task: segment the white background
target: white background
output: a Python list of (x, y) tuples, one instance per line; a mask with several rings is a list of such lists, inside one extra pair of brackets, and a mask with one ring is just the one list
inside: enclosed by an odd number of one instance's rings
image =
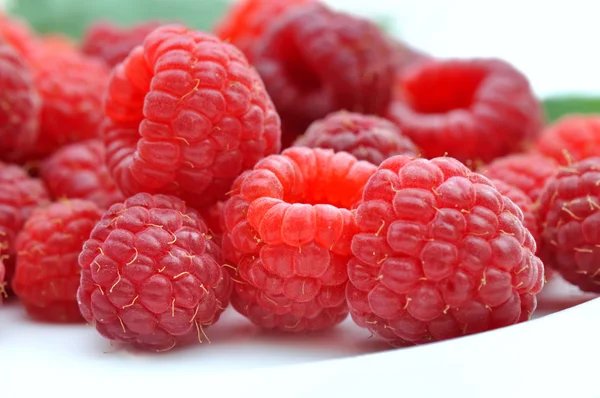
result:
[[(412, 349), (389, 350), (348, 321), (335, 330), (309, 337), (275, 337), (262, 334), (245, 320), (229, 311), (221, 322), (207, 331), (213, 343), (160, 355), (142, 353), (111, 346), (92, 329), (84, 326), (56, 326), (36, 324), (28, 319), (19, 305), (14, 303), (0, 309), (0, 395), (18, 397), (31, 394), (88, 397), (136, 396), (205, 397), (394, 397), (398, 396), (415, 397), (600, 397), (600, 387), (597, 380), (597, 360), (600, 356), (600, 300), (594, 301), (523, 324), (488, 333)], [(598, 21), (600, 3), (593, 0), (548, 1), (506, 0), (502, 1), (430, 0), (377, 1), (330, 0), (333, 5), (365, 15), (385, 15), (396, 19), (394, 31), (413, 45), (437, 56), (498, 56), (506, 59), (528, 74), (538, 95), (600, 92), (599, 28)], [(589, 297), (559, 285), (547, 291), (538, 316), (569, 307)]]

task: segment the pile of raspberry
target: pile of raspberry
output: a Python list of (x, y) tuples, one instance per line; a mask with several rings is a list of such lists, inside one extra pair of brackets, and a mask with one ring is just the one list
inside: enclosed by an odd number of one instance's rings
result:
[(574, 115), (548, 127), (525, 74), (501, 59), (437, 59), (389, 36), (372, 21), (330, 8), (318, 0), (241, 0), (234, 4), (209, 33), (176, 23), (149, 21), (123, 27), (102, 20), (92, 24), (81, 43), (58, 35), (40, 35), (8, 14), (0, 17), (0, 298), (16, 296), (29, 316), (39, 322), (89, 323), (104, 339), (158, 352), (220, 338), (209, 329), (229, 307), (262, 330), (310, 335), (349, 320), (396, 347), (454, 338), (530, 320), (550, 266), (583, 290), (600, 291), (600, 189), (600, 124), (596, 117)]

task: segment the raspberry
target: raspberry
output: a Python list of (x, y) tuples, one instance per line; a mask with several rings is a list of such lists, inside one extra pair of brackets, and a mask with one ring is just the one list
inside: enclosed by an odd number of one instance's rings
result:
[[(369, 114), (382, 114), (388, 107), (395, 75), (395, 57), (391, 42), (373, 22), (330, 10), (320, 3), (295, 8), (287, 13), (269, 29), (255, 54), (254, 63), (262, 77), (280, 115), (287, 134), (303, 133), (310, 123), (335, 111), (344, 109), (350, 111)], [(293, 136), (283, 138), (284, 143), (293, 140)]]
[(57, 202), (45, 207), (35, 209), (19, 234), (16, 241), (17, 257), (17, 265), (13, 285), (14, 291), (21, 300), (30, 316), (47, 322), (72, 322), (83, 321), (75, 298), (80, 278), (80, 268), (77, 260), (83, 244), (89, 237), (91, 231), (101, 216), (101, 211), (93, 202), (77, 200)]
[(403, 136), (395, 125), (389, 121), (382, 118), (343, 111), (339, 111), (329, 115), (324, 119), (313, 122), (309, 127), (305, 134), (297, 139), (295, 145), (299, 146), (329, 148), (337, 152), (344, 151), (351, 153), (359, 160), (365, 160), (377, 165), (389, 157), (395, 155), (418, 155), (418, 150), (411, 140)]
[(541, 194), (539, 201), (538, 215), (542, 228), (542, 239), (541, 256), (548, 265), (556, 270), (568, 281), (585, 291), (600, 293), (600, 171), (600, 158), (589, 158), (566, 167), (561, 167), (556, 175), (550, 179)]
[(535, 253), (541, 245), (540, 234), (536, 212), (534, 208), (534, 204), (530, 198), (521, 190), (519, 188), (509, 184), (502, 180), (494, 179), (490, 180), (502, 196), (503, 195), (515, 203), (523, 213), (523, 224), (529, 231), (535, 240), (536, 248)]
[(490, 163), (479, 168), (479, 171), (489, 178), (494, 179), (501, 180), (521, 190), (530, 198), (532, 202), (536, 202), (545, 184), (558, 170), (559, 165), (551, 158), (532, 153), (527, 153), (523, 154), (516, 154), (496, 159)]
[(108, 71), (102, 63), (92, 58), (83, 55), (74, 50), (68, 51), (65, 44), (49, 41), (44, 45), (40, 46), (30, 58), (33, 72), (35, 85), (42, 99), (42, 104), (40, 127), (40, 132), (34, 153), (30, 155), (30, 159), (45, 157), (60, 147), (69, 143), (97, 137), (103, 116), (102, 107), (103, 97), (108, 78)]
[(140, 23), (127, 27), (117, 26), (110, 22), (106, 21), (100, 21), (91, 25), (86, 32), (81, 46), (82, 52), (88, 55), (96, 57), (104, 61), (106, 65), (112, 68), (124, 60), (135, 47), (142, 44), (146, 36), (162, 24), (157, 21), (148, 21)]
[(34, 208), (47, 202), (49, 198), (46, 190), (43, 184), (40, 180), (29, 177), (25, 170), (18, 166), (4, 163), (0, 163), (0, 258), (4, 259), (4, 264), (6, 268), (6, 280), (9, 284), (14, 273), (15, 260), (14, 256), (16, 252), (14, 245), (15, 238)]
[(200, 209), (199, 211), (205, 222), (209, 231), (217, 240), (217, 242), (220, 242), (220, 239), (223, 233), (222, 214), (224, 205), (224, 201), (220, 201), (208, 207)]
[(508, 63), (497, 59), (467, 59), (463, 60), (431, 60), (412, 68), (400, 79), (398, 96), (389, 107), (388, 117), (400, 126), (401, 131), (415, 142), (422, 150), (425, 157), (434, 157), (446, 154), (464, 162), (475, 161), (489, 162), (493, 159), (518, 150), (535, 137), (541, 129), (542, 121), (541, 108), (525, 76)]
[(315, 0), (243, 0), (232, 4), (221, 20), (216, 25), (213, 30), (218, 37), (225, 41), (229, 42), (239, 48), (246, 56), (251, 61), (258, 42), (262, 39), (269, 27), (286, 13), (297, 6), (315, 2)]
[(236, 180), (233, 187), (234, 194), (225, 204), (223, 211), (225, 234), (223, 238), (223, 250), (226, 260), (237, 265), (232, 303), (235, 309), (256, 324), (266, 329), (276, 329), (287, 332), (313, 331), (329, 328), (342, 321), (348, 315), (344, 294), (347, 281), (346, 265), (350, 254), (350, 243), (356, 227), (351, 209), (360, 196), (365, 183), (376, 168), (368, 162), (358, 161), (346, 152), (335, 153), (329, 149), (291, 148), (278, 155), (272, 155), (258, 162), (252, 171), (247, 171)]
[(216, 322), (228, 304), (231, 288), (229, 276), (222, 266), (220, 248), (207, 235), (207, 228), (197, 212), (189, 208), (179, 199), (171, 196), (140, 193), (110, 207), (93, 230), (79, 257), (79, 263), (82, 267), (81, 282), (77, 295), (81, 313), (87, 321), (94, 324), (99, 333), (108, 339), (130, 343), (150, 349), (162, 351), (190, 341), (197, 337), (201, 342), (205, 336), (203, 328)]
[(82, 142), (70, 144), (60, 149), (44, 162), (41, 169), (41, 176), (54, 199), (67, 198), (75, 198), (88, 200), (97, 204), (100, 208), (105, 209), (124, 199), (122, 194), (115, 185), (104, 162), (105, 148), (100, 140), (89, 140)]
[(563, 165), (569, 165), (570, 163), (577, 162), (590, 157), (596, 157), (600, 156), (600, 116), (582, 115), (569, 115), (562, 118), (552, 125), (546, 128), (536, 142), (535, 149), (543, 155), (553, 158)]
[(401, 84), (401, 77), (411, 68), (421, 63), (426, 62), (432, 59), (430, 56), (414, 48), (403, 42), (395, 40), (393, 44), (395, 51), (397, 76), (396, 81)]
[(533, 237), (523, 225), (523, 213), (510, 199), (501, 195), (488, 179), (473, 172), (454, 158), (415, 159), (403, 156), (395, 156), (383, 162), (367, 184), (355, 215), (360, 232), (353, 237), (351, 249), (355, 257), (348, 262), (349, 281), (347, 297), (352, 317), (359, 326), (367, 328), (394, 345), (403, 346), (447, 339), (497, 328), (528, 320), (536, 306), (536, 295), (543, 286), (544, 264), (534, 255), (535, 245)]
[(31, 28), (25, 21), (6, 14), (0, 11), (0, 38), (1, 38), (15, 48), (20, 55), (26, 57), (30, 55), (30, 54), (38, 44), (38, 40)]
[(175, 25), (160, 27), (146, 38), (143, 47), (137, 47), (124, 62), (116, 67), (110, 81), (106, 110), (105, 142), (107, 146), (107, 161), (109, 169), (118, 187), (127, 195), (142, 191), (169, 194), (183, 198), (191, 207), (204, 207), (222, 199), (229, 190), (232, 182), (243, 170), (252, 168), (257, 161), (266, 155), (280, 151), (280, 124), (279, 119), (259, 77), (240, 52), (234, 46), (221, 42), (214, 36)]
[(10, 45), (0, 42), (0, 127), (0, 148), (1, 158), (5, 160), (17, 159), (32, 148), (37, 138), (38, 130), (38, 120), (40, 108), (40, 100), (34, 88), (31, 72), (21, 57)]

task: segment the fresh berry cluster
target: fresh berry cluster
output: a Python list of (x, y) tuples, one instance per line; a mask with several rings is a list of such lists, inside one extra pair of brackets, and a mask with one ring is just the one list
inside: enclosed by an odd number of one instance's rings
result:
[(549, 265), (582, 289), (600, 292), (600, 124), (597, 116), (570, 116), (549, 127), (526, 77), (511, 64), (498, 59), (437, 59), (388, 36), (374, 22), (329, 8), (317, 0), (242, 0), (232, 6), (210, 34), (181, 25), (149, 21), (126, 27), (100, 21), (90, 26), (81, 43), (56, 35), (38, 35), (25, 22), (0, 14), (0, 209), (0, 300), (9, 293), (18, 296), (30, 317), (47, 322), (88, 322), (106, 339), (158, 351), (209, 339), (206, 332), (229, 306), (260, 328), (287, 333), (313, 332), (331, 328), (348, 318), (392, 344), (404, 346), (452, 338), (515, 324), (531, 318)]

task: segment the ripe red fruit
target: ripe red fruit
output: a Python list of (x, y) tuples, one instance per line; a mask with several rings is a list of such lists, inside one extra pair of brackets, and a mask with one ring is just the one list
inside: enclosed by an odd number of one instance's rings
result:
[(42, 164), (41, 171), (41, 176), (54, 199), (66, 198), (90, 200), (98, 205), (101, 209), (105, 209), (125, 198), (115, 185), (104, 162), (105, 150), (103, 143), (97, 139), (67, 145), (57, 151)]
[(81, 271), (77, 260), (83, 244), (89, 237), (90, 232), (101, 216), (101, 210), (91, 201), (76, 200), (56, 202), (46, 207), (35, 209), (19, 234), (16, 241), (17, 257), (17, 266), (12, 286), (14, 291), (24, 305), (31, 317), (49, 322), (76, 322), (83, 321), (76, 299), (76, 295)]
[(108, 167), (118, 187), (128, 196), (137, 192), (164, 193), (180, 197), (193, 207), (208, 206), (223, 198), (230, 188), (232, 182), (243, 170), (251, 168), (261, 157), (278, 151), (280, 147), (280, 124), (279, 119), (259, 77), (240, 51), (209, 34), (190, 30), (178, 25), (160, 27), (147, 37), (142, 47), (137, 47), (124, 62), (116, 67), (110, 81), (106, 110), (105, 138)]
[(27, 57), (34, 49), (38, 44), (38, 40), (31, 28), (26, 21), (20, 19), (0, 11), (0, 39), (11, 45), (18, 52), (20, 56)]
[(542, 289), (544, 270), (542, 262), (534, 255), (535, 245), (533, 237), (523, 225), (523, 213), (513, 202), (500, 194), (488, 179), (470, 170), (454, 158), (415, 159), (403, 156), (396, 156), (383, 162), (376, 173), (369, 179), (356, 212), (356, 221), (359, 231), (352, 240), (352, 252), (355, 257), (348, 263), (349, 281), (347, 295), (351, 315), (356, 323), (395, 345), (403, 346), (447, 339), (510, 325), (529, 319), (536, 306), (536, 294)]
[(241, 0), (232, 4), (221, 20), (219, 20), (213, 30), (218, 37), (224, 41), (229, 42), (239, 48), (251, 62), (255, 50), (258, 44), (265, 34), (266, 31), (281, 18), (287, 12), (298, 6), (315, 2), (315, 0)]
[(533, 153), (526, 153), (511, 155), (499, 158), (487, 164), (480, 167), (479, 171), (489, 178), (494, 179), (501, 180), (521, 190), (535, 203), (548, 179), (552, 177), (558, 170), (559, 165), (554, 159)]
[(511, 200), (523, 213), (523, 224), (525, 228), (527, 228), (533, 237), (536, 244), (535, 254), (541, 245), (540, 234), (536, 212), (534, 204), (530, 198), (523, 191), (516, 187), (505, 182), (506, 181), (495, 179), (491, 179), (491, 181), (500, 194)]
[(526, 77), (507, 62), (496, 59), (465, 59), (461, 60), (430, 60), (410, 69), (401, 79), (397, 97), (390, 105), (387, 116), (399, 126), (403, 133), (413, 140), (422, 151), (424, 156), (430, 158), (446, 154), (464, 162), (485, 162), (518, 150), (536, 137), (542, 127), (542, 114), (540, 105), (534, 94)]
[(232, 196), (226, 203), (223, 210), (225, 233), (223, 240), (223, 251), (226, 259), (235, 270), (233, 304), (235, 309), (263, 328), (291, 332), (319, 330), (329, 328), (342, 321), (348, 315), (344, 294), (347, 281), (346, 265), (350, 254), (350, 243), (356, 227), (351, 209), (360, 196), (365, 183), (376, 168), (368, 162), (358, 161), (346, 152), (335, 153), (331, 150), (303, 148), (291, 148), (278, 155), (272, 155), (258, 162), (254, 169), (243, 174), (234, 183)]
[(203, 328), (215, 323), (228, 304), (231, 288), (229, 276), (222, 266), (220, 248), (211, 240), (206, 226), (197, 212), (187, 207), (183, 201), (171, 196), (140, 193), (110, 207), (93, 230), (79, 257), (79, 263), (82, 268), (81, 283), (77, 295), (81, 313), (88, 322), (92, 323), (101, 335), (112, 340), (130, 343), (146, 348), (161, 351), (168, 350), (177, 345), (206, 338)]
[(332, 113), (323, 119), (314, 122), (310, 125), (305, 134), (296, 140), (295, 146), (332, 149), (337, 152), (346, 151), (353, 155), (359, 160), (365, 160), (377, 165), (386, 159), (394, 155), (404, 155), (417, 156), (419, 151), (411, 140), (401, 134), (400, 130), (391, 122), (380, 117), (342, 111)]
[(3, 259), (4, 258), (0, 257), (0, 304), (2, 304), (3, 300), (3, 299), (7, 297), (7, 294), (6, 289), (7, 283), (5, 280), (6, 272), (4, 264)]
[(17, 159), (32, 148), (37, 138), (38, 132), (38, 123), (40, 108), (40, 99), (34, 88), (31, 72), (20, 55), (8, 44), (0, 42), (0, 158), (6, 160)]
[(108, 69), (99, 61), (81, 54), (73, 49), (69, 51), (65, 48), (65, 44), (50, 41), (39, 46), (29, 58), (29, 62), (32, 66), (35, 86), (42, 100), (42, 105), (39, 135), (34, 151), (29, 157), (35, 159), (43, 158), (65, 144), (97, 137), (103, 116), (102, 107), (104, 93), (108, 79)]
[(43, 184), (40, 180), (30, 177), (25, 170), (18, 166), (4, 163), (0, 163), (0, 256), (3, 260), (6, 268), (6, 281), (10, 284), (14, 271), (16, 250), (14, 244), (15, 237), (22, 227), (34, 208), (47, 202), (49, 198), (49, 196)]
[(571, 163), (580, 161), (590, 157), (596, 157), (600, 156), (600, 116), (588, 115), (568, 115), (559, 120), (546, 128), (536, 142), (535, 146), (535, 150), (543, 155), (554, 159), (563, 165), (568, 165)]
[(107, 66), (112, 68), (124, 60), (135, 47), (142, 44), (146, 36), (162, 24), (157, 21), (147, 21), (126, 27), (118, 26), (108, 21), (98, 21), (89, 26), (84, 36), (81, 46), (82, 52), (88, 55), (96, 57), (104, 61)]
[(294, 134), (302, 134), (310, 123), (335, 111), (344, 109), (349, 111), (370, 114), (384, 114), (389, 102), (396, 70), (394, 50), (390, 41), (378, 27), (370, 21), (331, 10), (319, 3), (298, 7), (285, 14), (267, 31), (263, 40), (257, 48), (253, 61), (263, 80), (281, 118), (287, 136), (283, 137), (284, 146), (295, 139)]
[(539, 199), (538, 215), (542, 228), (542, 239), (541, 256), (546, 264), (558, 271), (566, 280), (585, 291), (600, 292), (600, 158), (589, 158), (566, 167), (561, 167), (556, 175), (548, 181)]

